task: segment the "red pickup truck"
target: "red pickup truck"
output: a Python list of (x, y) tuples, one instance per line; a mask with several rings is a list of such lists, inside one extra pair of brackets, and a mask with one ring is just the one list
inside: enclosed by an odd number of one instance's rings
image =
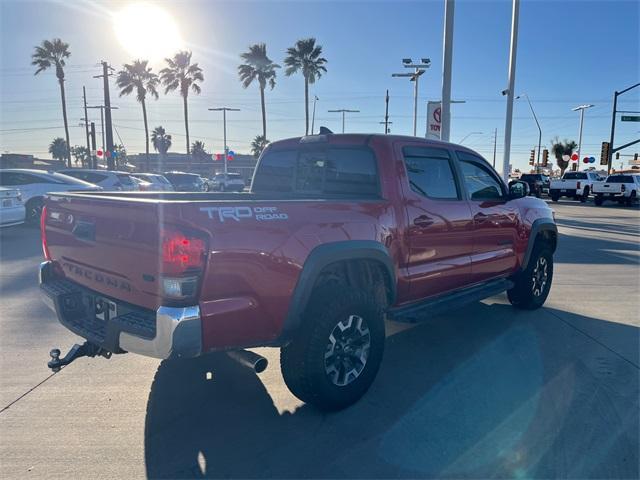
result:
[(300, 399), (324, 409), (341, 409), (358, 400), (372, 383), (382, 359), (385, 340), (385, 318), (415, 323), (439, 312), (506, 291), (513, 306), (532, 310), (544, 304), (551, 286), (557, 231), (552, 210), (541, 200), (527, 196), (529, 186), (516, 180), (507, 186), (483, 158), (463, 146), (411, 137), (384, 135), (324, 134), (274, 142), (261, 154), (249, 193), (169, 192), (106, 192), (49, 194), (41, 220), (45, 261), (40, 268), (41, 292), (64, 326), (87, 340), (61, 359), (59, 350), (52, 351), (51, 369), (58, 369), (78, 357), (132, 352), (158, 358), (191, 357), (222, 350), (260, 370), (266, 366), (264, 358), (243, 349), (264, 346), (280, 347), (282, 372), (289, 389)]

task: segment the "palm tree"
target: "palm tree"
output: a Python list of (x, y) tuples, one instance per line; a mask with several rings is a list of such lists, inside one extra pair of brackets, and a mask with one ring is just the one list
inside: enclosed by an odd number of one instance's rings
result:
[(83, 168), (86, 168), (90, 161), (90, 155), (88, 150), (86, 146), (72, 146), (71, 149), (71, 153), (75, 160), (76, 166), (80, 162)]
[(565, 155), (571, 156), (574, 151), (577, 147), (576, 141), (566, 139), (562, 143), (557, 136), (551, 141), (552, 146), (551, 150), (553, 154), (556, 159), (556, 163), (561, 170), (561, 175), (563, 175), (570, 162), (568, 160), (564, 160), (563, 157)]
[(257, 135), (251, 143), (251, 150), (254, 157), (257, 158), (260, 156), (262, 152), (270, 142), (270, 141), (266, 139), (263, 135)]
[(70, 151), (67, 143), (64, 138), (58, 137), (53, 140), (49, 146), (48, 150), (52, 157), (53, 158), (60, 161), (64, 161), (65, 159), (70, 158)]
[(178, 89), (183, 99), (183, 103), (186, 138), (186, 153), (190, 153), (187, 98), (190, 90), (197, 95), (201, 92), (201, 87), (197, 84), (204, 80), (202, 70), (197, 63), (191, 64), (192, 51), (181, 51), (175, 54), (173, 58), (166, 58), (165, 60), (168, 66), (160, 71), (160, 78), (165, 88), (165, 94)]
[(116, 82), (117, 86), (121, 89), (120, 96), (131, 94), (135, 88), (137, 101), (141, 103), (142, 107), (145, 135), (145, 145), (146, 163), (147, 171), (149, 168), (149, 137), (146, 104), (145, 100), (148, 93), (157, 100), (159, 96), (157, 91), (157, 87), (159, 83), (159, 78), (148, 65), (148, 60), (136, 60), (131, 64), (124, 64), (122, 70), (118, 72)]
[(320, 56), (322, 53), (322, 47), (316, 44), (315, 38), (299, 39), (294, 46), (287, 49), (287, 56), (284, 61), (286, 68), (285, 73), (288, 77), (300, 71), (304, 77), (305, 83), (305, 133), (307, 136), (309, 129), (309, 112), (308, 89), (309, 84), (314, 84), (316, 80), (322, 76), (327, 71), (325, 65), (327, 60)]
[(271, 89), (275, 88), (276, 69), (281, 67), (268, 58), (266, 51), (266, 46), (264, 43), (256, 44), (250, 46), (248, 51), (239, 55), (246, 62), (238, 66), (238, 74), (244, 88), (248, 88), (254, 80), (258, 81), (260, 92), (262, 113), (263, 133), (262, 137), (266, 137), (266, 113), (264, 92), (268, 82)]
[(162, 155), (166, 155), (166, 154), (172, 145), (172, 136), (166, 133), (165, 129), (161, 126), (157, 126), (152, 132), (151, 136), (151, 140), (155, 150), (159, 152)]
[[(44, 40), (40, 46), (35, 46), (35, 51), (32, 55), (32, 60), (31, 64), (38, 67), (35, 72), (35, 75), (52, 67), (55, 67), (56, 75), (60, 87), (63, 117), (65, 132), (66, 144), (70, 145), (66, 106), (66, 101), (64, 85), (64, 75), (65, 59), (70, 57), (69, 45), (58, 38), (51, 40)], [(67, 149), (66, 158), (68, 162), (68, 166), (71, 167), (71, 157), (69, 149)]]
[(193, 142), (191, 146), (191, 152), (192, 156), (202, 160), (208, 156), (208, 153), (206, 152), (205, 145), (203, 141), (198, 140), (198, 141)]

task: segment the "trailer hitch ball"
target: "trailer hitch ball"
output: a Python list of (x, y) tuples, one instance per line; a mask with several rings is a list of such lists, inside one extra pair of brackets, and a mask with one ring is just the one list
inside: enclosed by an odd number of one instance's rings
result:
[(62, 368), (58, 365), (59, 363), (59, 359), (61, 352), (59, 349), (52, 349), (50, 352), (51, 361), (49, 362), (50, 364), (50, 368), (55, 372), (59, 371)]

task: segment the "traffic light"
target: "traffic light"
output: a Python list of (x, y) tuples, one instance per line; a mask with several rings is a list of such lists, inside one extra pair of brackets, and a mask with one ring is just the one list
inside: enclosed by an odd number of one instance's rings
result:
[(637, 161), (638, 159), (638, 153), (635, 153), (634, 156), (634, 161)]
[(532, 149), (531, 152), (529, 161), (529, 165), (534, 165), (535, 163), (535, 149)]
[(609, 161), (609, 156), (610, 146), (609, 142), (602, 142), (600, 165), (608, 165)]
[(544, 149), (542, 153), (542, 167), (547, 167), (548, 165), (548, 157), (549, 153), (548, 149)]
[(616, 160), (619, 160), (620, 158), (620, 153), (618, 152), (616, 152)]

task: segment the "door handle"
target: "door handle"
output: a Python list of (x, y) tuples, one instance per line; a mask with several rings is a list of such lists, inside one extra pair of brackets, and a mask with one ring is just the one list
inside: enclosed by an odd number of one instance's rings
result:
[(434, 223), (433, 219), (425, 215), (421, 215), (421, 216), (416, 217), (413, 222), (415, 226), (424, 227), (430, 226)]
[(489, 218), (489, 216), (483, 213), (477, 213), (473, 218), (477, 223), (481, 223), (486, 222)]

